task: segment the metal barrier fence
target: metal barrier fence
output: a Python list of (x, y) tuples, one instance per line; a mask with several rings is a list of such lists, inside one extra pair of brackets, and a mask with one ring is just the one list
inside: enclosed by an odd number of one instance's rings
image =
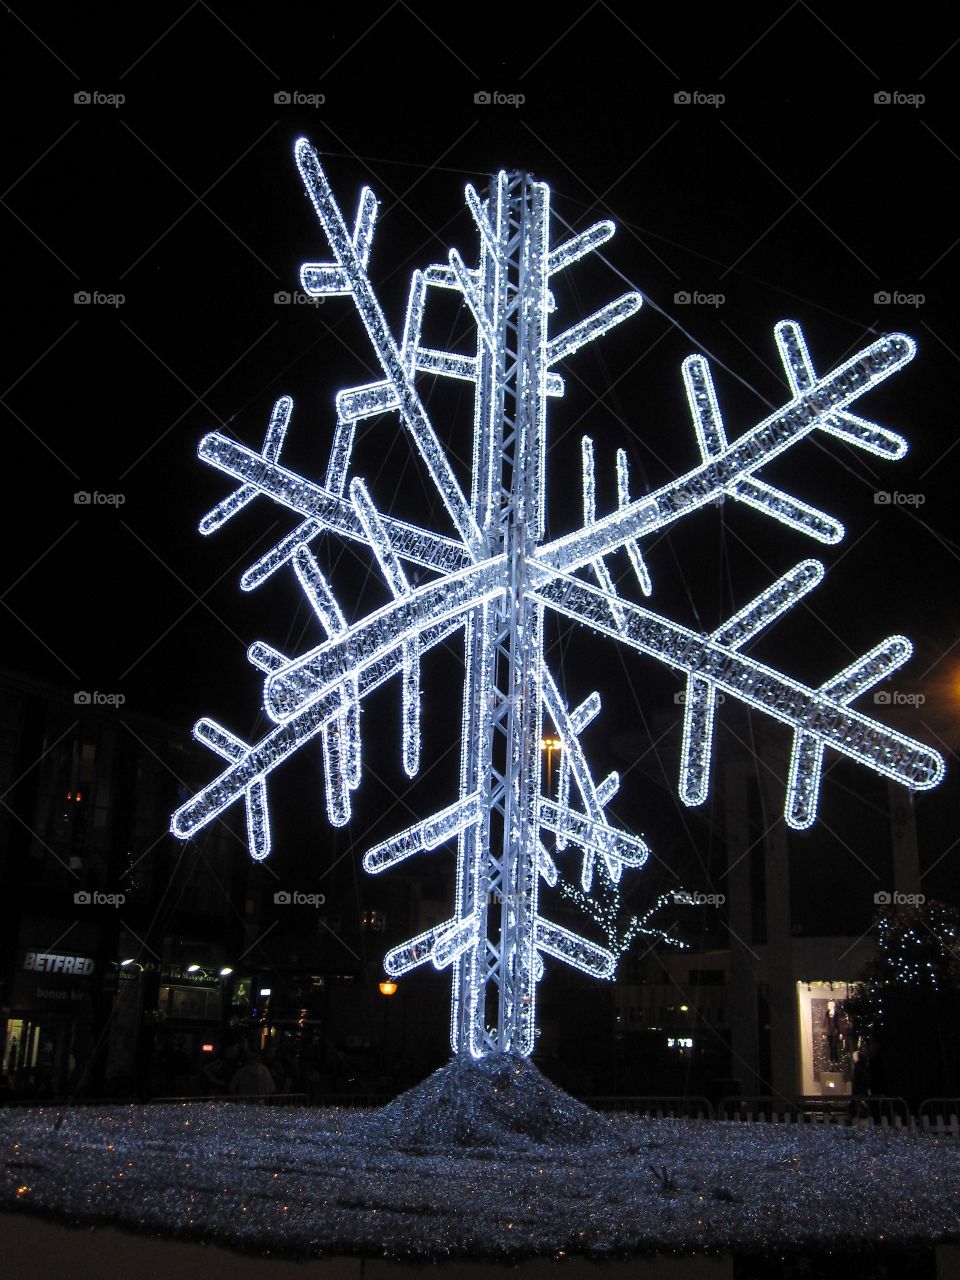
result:
[(127, 1098), (99, 1098), (95, 1097), (40, 1099), (12, 1099), (5, 1105), (12, 1107), (53, 1110), (61, 1110), (72, 1107), (91, 1107), (104, 1108), (118, 1106), (143, 1106), (148, 1105), (222, 1102), (231, 1103), (256, 1103), (280, 1106), (306, 1106), (309, 1097), (304, 1093), (232, 1095), (228, 1094), (152, 1097), (148, 1099)]
[(235, 1103), (254, 1103), (279, 1106), (306, 1106), (308, 1101), (307, 1093), (274, 1093), (272, 1094), (222, 1094), (195, 1096), (165, 1097), (150, 1098), (149, 1104), (173, 1104), (218, 1102)]
[(715, 1119), (715, 1113), (712, 1104), (706, 1096), (689, 1095), (685, 1096), (644, 1096), (628, 1097), (606, 1096), (585, 1097), (579, 1100), (594, 1109), (606, 1112), (624, 1112), (656, 1118)]
[(911, 1119), (908, 1105), (903, 1098), (891, 1096), (839, 1096), (803, 1095), (796, 1097), (763, 1095), (759, 1096), (728, 1096), (721, 1099), (716, 1110), (721, 1121), (744, 1122), (797, 1123), (849, 1123), (861, 1121), (890, 1126), (907, 1126)]
[(960, 1137), (960, 1098), (936, 1098), (928, 1099), (921, 1103), (917, 1113), (921, 1129)]

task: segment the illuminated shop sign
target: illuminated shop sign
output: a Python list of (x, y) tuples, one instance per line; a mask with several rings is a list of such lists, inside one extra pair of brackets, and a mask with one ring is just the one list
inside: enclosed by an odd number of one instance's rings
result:
[(67, 955), (28, 951), (24, 957), (23, 969), (28, 971), (79, 976), (88, 976), (94, 972), (94, 959), (78, 955)]

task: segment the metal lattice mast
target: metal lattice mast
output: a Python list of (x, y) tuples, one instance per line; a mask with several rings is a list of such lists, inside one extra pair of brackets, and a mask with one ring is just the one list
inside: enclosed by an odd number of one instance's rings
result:
[(545, 407), (545, 325), (549, 203), (548, 187), (518, 173), (502, 176), (487, 206), (497, 245), (485, 246), (480, 271), (482, 308), (491, 319), (493, 343), (482, 342), (476, 421), (478, 472), (489, 477), (489, 488), (473, 495), (490, 556), (506, 556), (507, 592), (476, 615), (470, 626), (465, 721), (470, 726), (463, 746), (464, 776), (485, 799), (484, 821), (461, 835), (458, 868), (462, 912), (478, 920), (477, 943), (459, 960), (453, 1011), (453, 1045), (478, 1054), (491, 1051), (531, 1052), (534, 1034), (533, 1015), (538, 962), (533, 942), (537, 914), (541, 714), (542, 696), (538, 659), (542, 646), (543, 608), (531, 599), (526, 565), (541, 538)]

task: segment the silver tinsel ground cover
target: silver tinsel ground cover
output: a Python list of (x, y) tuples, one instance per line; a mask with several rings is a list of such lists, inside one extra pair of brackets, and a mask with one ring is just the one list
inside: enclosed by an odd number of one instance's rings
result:
[(363, 1113), (221, 1104), (15, 1109), (0, 1112), (4, 1181), (0, 1207), (46, 1213), (73, 1222), (108, 1222), (156, 1233), (199, 1237), (258, 1250), (292, 1254), (359, 1253), (423, 1259), (462, 1255), (506, 1258), (579, 1252), (593, 1255), (712, 1249), (861, 1248), (867, 1244), (921, 1244), (960, 1239), (960, 1142), (928, 1135), (857, 1128), (652, 1120), (594, 1113), (556, 1089), (528, 1061), (488, 1060), (481, 1065), (454, 1063), (380, 1111)]

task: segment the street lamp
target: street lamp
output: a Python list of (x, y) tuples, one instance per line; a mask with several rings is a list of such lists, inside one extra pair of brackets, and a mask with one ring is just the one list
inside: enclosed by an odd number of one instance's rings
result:
[(386, 980), (379, 983), (379, 990), (382, 995), (386, 997), (389, 997), (395, 994), (398, 988), (398, 984), (391, 980)]
[(541, 749), (547, 753), (547, 796), (552, 799), (552, 756), (554, 752), (562, 750), (562, 743), (558, 736), (542, 737), (541, 744)]

